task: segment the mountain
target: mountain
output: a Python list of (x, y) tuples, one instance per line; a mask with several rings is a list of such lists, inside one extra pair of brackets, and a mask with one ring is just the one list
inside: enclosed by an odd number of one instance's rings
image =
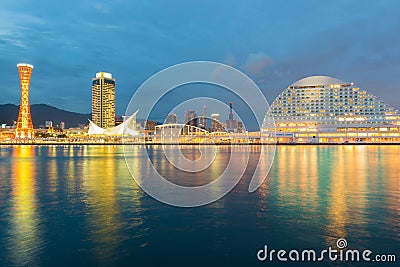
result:
[[(32, 123), (33, 121), (34, 128), (38, 128), (40, 124), (41, 125), (45, 125), (45, 121), (53, 121), (53, 125), (55, 126), (60, 124), (60, 122), (65, 122), (65, 128), (75, 127), (81, 124), (87, 125), (89, 121), (87, 120), (91, 118), (91, 114), (84, 114), (62, 110), (52, 106), (44, 104), (32, 104), (31, 107)], [(17, 121), (19, 110), (19, 106), (12, 104), (4, 104), (0, 106), (0, 124), (5, 123), (8, 125), (13, 125), (13, 121)]]

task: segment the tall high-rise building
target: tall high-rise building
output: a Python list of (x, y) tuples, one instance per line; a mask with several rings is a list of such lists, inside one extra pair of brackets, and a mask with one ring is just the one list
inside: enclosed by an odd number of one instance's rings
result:
[(30, 138), (34, 137), (34, 133), (31, 116), (30, 110), (29, 97), (29, 92), (30, 82), (33, 66), (29, 64), (21, 63), (17, 65), (20, 79), (21, 95), (21, 99), (19, 113), (17, 122), (16, 126), (15, 135), (16, 138)]
[(203, 107), (203, 113), (200, 119), (199, 126), (203, 128), (207, 128), (208, 127), (207, 122), (207, 108), (205, 104)]
[(194, 126), (198, 127), (199, 125), (199, 119), (197, 115), (197, 111), (193, 110), (187, 110), (185, 115), (185, 119), (184, 123), (188, 125)]
[(230, 119), (226, 120), (226, 127), (228, 132), (237, 132), (238, 128), (238, 121), (236, 120), (234, 120), (233, 111), (233, 103), (231, 102), (229, 102), (229, 107), (230, 109), (229, 114), (229, 118)]
[(232, 121), (233, 121), (233, 107), (232, 109), (233, 103), (231, 102), (229, 102), (230, 111), (229, 114), (229, 120)]
[(224, 131), (224, 127), (222, 123), (220, 121), (220, 114), (215, 113), (210, 115), (211, 117), (211, 125), (210, 130), (213, 132), (217, 132)]
[(92, 121), (100, 127), (104, 128), (115, 127), (115, 79), (113, 78), (111, 73), (101, 72), (96, 73), (96, 78), (92, 78)]
[(178, 122), (177, 115), (175, 114), (168, 114), (166, 119), (165, 124), (176, 124)]

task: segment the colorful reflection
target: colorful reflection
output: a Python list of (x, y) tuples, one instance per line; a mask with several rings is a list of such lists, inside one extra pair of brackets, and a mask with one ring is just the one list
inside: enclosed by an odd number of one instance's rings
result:
[[(351, 248), (371, 248), (388, 253), (396, 253), (400, 239), (399, 223), (400, 169), (400, 146), (278, 146), (275, 160), (269, 177), (255, 193), (249, 193), (248, 188), (252, 173), (249, 167), (239, 184), (225, 197), (209, 205), (193, 209), (174, 208), (160, 203), (144, 193), (131, 178), (121, 146), (60, 146), (48, 147), (16, 146), (0, 151), (0, 198), (0, 223), (4, 230), (0, 232), (0, 265), (92, 265), (144, 265), (155, 259), (154, 254), (158, 252), (160, 264), (168, 257), (181, 259), (182, 255), (189, 257), (194, 253), (204, 259), (219, 260), (217, 265), (225, 265), (228, 258), (235, 262), (254, 254), (265, 242), (275, 248), (294, 248), (300, 246), (319, 249), (334, 245), (339, 237), (346, 238)], [(172, 181), (190, 186), (206, 183), (220, 175), (227, 165), (232, 146), (219, 146), (214, 162), (208, 170), (189, 177), (187, 173), (179, 171), (166, 161), (160, 146), (152, 146), (148, 151), (156, 167)], [(131, 146), (126, 159), (134, 175), (146, 180), (151, 165), (138, 146)], [(260, 146), (251, 146), (249, 166), (255, 167), (259, 157), (266, 158)], [(231, 161), (236, 165), (247, 159), (239, 152)], [(220, 189), (216, 183), (208, 194), (217, 194)], [(184, 146), (182, 152), (196, 154), (190, 146)], [(259, 167), (268, 168), (268, 160), (262, 160)], [(252, 266), (247, 261), (240, 266)], [(237, 150), (245, 148), (238, 145)]]
[[(266, 184), (277, 183), (277, 202), (269, 205), (277, 206), (289, 219), (305, 225), (305, 233), (299, 233), (308, 242), (307, 231), (312, 228), (307, 225), (313, 225), (315, 231), (325, 231), (324, 238), (327, 246), (334, 246), (337, 238), (352, 238), (349, 234), (367, 239), (372, 235), (367, 225), (373, 225), (379, 222), (379, 217), (370, 216), (373, 209), (381, 209), (391, 213), (392, 218), (399, 215), (399, 189), (400, 177), (398, 173), (400, 169), (400, 148), (396, 146), (367, 146), (348, 145), (344, 146), (278, 146), (272, 172)], [(382, 221), (389, 228), (398, 227), (394, 221)], [(319, 217), (318, 224), (313, 220)], [(258, 194), (265, 194), (262, 189)], [(267, 206), (259, 204), (263, 207)]]
[(277, 184), (278, 182), (278, 198), (280, 202), (290, 204), (295, 204), (297, 209), (300, 207), (308, 212), (316, 212), (319, 206), (318, 181), (318, 152), (316, 147), (292, 146), (279, 146), (275, 158), (274, 174), (278, 174)]
[(97, 147), (91, 147), (88, 152), (91, 157), (82, 164), (84, 176), (82, 185), (85, 191), (87, 204), (89, 209), (88, 216), (88, 230), (92, 236), (91, 238), (94, 244), (93, 251), (98, 261), (103, 263), (108, 262), (112, 262), (112, 257), (118, 254), (118, 249), (119, 245), (122, 240), (119, 230), (121, 229), (121, 221), (119, 218), (120, 209), (116, 198), (118, 198), (116, 181), (117, 177), (116, 172), (116, 160), (115, 156), (116, 146), (101, 146)]
[[(365, 161), (362, 156), (357, 159), (357, 162), (354, 162), (354, 146), (339, 146), (335, 156), (337, 158), (330, 167), (330, 174), (326, 177), (330, 179), (330, 187), (328, 208), (327, 215), (327, 231), (328, 233), (326, 243), (333, 246), (338, 238), (348, 238), (346, 230), (346, 226), (351, 223), (350, 220), (361, 220), (361, 218), (356, 218), (356, 216), (350, 216), (349, 212), (356, 205), (362, 214), (362, 209), (365, 209), (365, 204), (362, 196), (355, 198), (354, 197), (358, 189), (356, 180), (361, 182), (365, 182), (365, 174), (359, 173), (362, 175), (357, 175), (356, 164), (361, 168), (365, 165)], [(348, 193), (349, 189), (353, 190), (353, 196)], [(346, 166), (353, 166), (350, 168)]]
[(10, 220), (11, 220), (10, 243), (9, 247), (13, 262), (17, 265), (34, 265), (40, 253), (42, 246), (40, 223), (40, 219), (36, 199), (36, 183), (35, 178), (36, 172), (34, 146), (14, 146), (12, 166), (12, 208)]

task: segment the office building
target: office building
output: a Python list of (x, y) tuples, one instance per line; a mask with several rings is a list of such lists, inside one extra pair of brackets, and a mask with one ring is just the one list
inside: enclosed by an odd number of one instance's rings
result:
[(178, 123), (178, 119), (176, 114), (168, 114), (165, 121), (165, 124), (176, 124)]
[(185, 119), (184, 123), (188, 125), (198, 127), (199, 125), (199, 119), (197, 115), (197, 111), (193, 110), (188, 110), (185, 115)]
[(199, 121), (199, 127), (204, 128), (202, 129), (206, 129), (208, 128), (207, 121), (207, 108), (205, 104), (203, 107), (203, 112), (201, 117)]
[(210, 128), (211, 132), (220, 132), (224, 131), (224, 127), (222, 123), (220, 121), (220, 114), (214, 113), (210, 115), (211, 119), (210, 126), (211, 126)]

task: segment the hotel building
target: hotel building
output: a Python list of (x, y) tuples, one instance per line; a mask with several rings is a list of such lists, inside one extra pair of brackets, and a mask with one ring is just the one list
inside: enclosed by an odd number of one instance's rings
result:
[(111, 73), (101, 72), (96, 73), (96, 78), (92, 78), (92, 121), (97, 125), (102, 128), (109, 128), (115, 126), (115, 79), (113, 78)]
[(361, 142), (400, 142), (400, 116), (399, 112), (382, 101), (372, 94), (347, 82), (335, 78), (324, 76), (312, 76), (300, 80), (292, 84), (279, 95), (272, 104), (269, 113), (273, 115), (276, 127), (275, 138), (278, 142), (300, 143)]

